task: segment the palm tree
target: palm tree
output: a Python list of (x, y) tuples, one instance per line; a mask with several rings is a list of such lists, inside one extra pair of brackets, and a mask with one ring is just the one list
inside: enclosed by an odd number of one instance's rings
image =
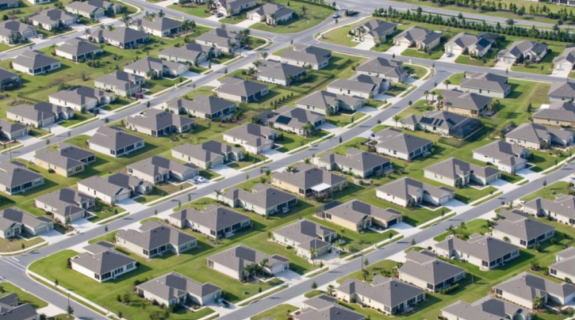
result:
[(401, 116), (397, 115), (396, 115), (392, 118), (395, 122), (395, 126), (397, 129), (397, 125), (400, 120), (401, 120)]
[(335, 289), (334, 285), (330, 285), (332, 284), (328, 285), (327, 290), (327, 294), (331, 296), (334, 293)]
[(89, 35), (90, 33), (90, 29), (89, 28), (85, 28), (84, 35)]
[(300, 8), (302, 12), (302, 17), (306, 17), (305, 16), (307, 12), (307, 9), (303, 4)]
[(426, 105), (428, 102), (428, 95), (431, 93), (427, 90), (425, 90), (424, 93), (426, 101)]
[(462, 220), (459, 226), (460, 232), (460, 234), (463, 234), (463, 230), (467, 229), (466, 228), (465, 222), (463, 221)]
[(124, 14), (121, 19), (121, 20), (125, 25), (127, 28), (129, 25), (130, 19), (128, 15), (126, 14)]
[(437, 101), (436, 105), (438, 110), (443, 106), (443, 97), (442, 95), (438, 95), (437, 97)]
[(310, 251), (311, 258), (312, 262), (312, 264), (315, 264), (315, 255), (317, 254), (317, 250), (316, 248), (312, 248)]
[(314, 130), (315, 130), (315, 126), (309, 122), (302, 127), (302, 128), (304, 136), (310, 136), (312, 135)]
[(448, 79), (447, 79), (443, 82), (446, 86), (446, 89), (448, 89), (448, 87), (451, 83), (452, 82)]
[(218, 200), (220, 195), (221, 195), (221, 190), (217, 189), (214, 190), (214, 191), (216, 195), (216, 200)]
[(237, 46), (236, 42), (231, 42), (230, 45), (230, 50), (232, 54), (233, 52)]
[(262, 260), (259, 265), (260, 265), (262, 273), (263, 276), (263, 270), (264, 272), (266, 265), (267, 267), (268, 259), (266, 258)]
[(228, 8), (227, 12), (228, 14), (228, 16), (232, 16), (233, 12), (234, 12), (232, 8)]

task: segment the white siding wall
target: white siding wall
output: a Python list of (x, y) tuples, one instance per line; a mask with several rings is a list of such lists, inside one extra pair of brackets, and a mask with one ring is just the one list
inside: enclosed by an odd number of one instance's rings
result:
[(405, 199), (401, 199), (392, 195), (389, 195), (385, 193), (380, 191), (381, 190), (376, 190), (376, 197), (387, 201), (391, 202), (400, 206), (407, 207), (408, 201)]

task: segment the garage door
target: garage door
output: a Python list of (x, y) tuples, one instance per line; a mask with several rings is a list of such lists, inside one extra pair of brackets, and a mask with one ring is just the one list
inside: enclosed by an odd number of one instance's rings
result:
[(451, 49), (453, 50), (451, 51), (453, 55), (460, 55), (462, 54), (462, 50), (459, 48), (453, 48), (455, 49)]
[(122, 194), (116, 197), (116, 202), (122, 201), (130, 198), (130, 194), (128, 193), (124, 193), (126, 194)]
[(283, 271), (284, 271), (284, 266), (281, 264), (274, 266), (271, 271), (272, 271), (273, 274), (277, 274)]
[(387, 225), (389, 226), (387, 227), (390, 227), (396, 224), (397, 223), (397, 219), (393, 219), (389, 221), (388, 221)]

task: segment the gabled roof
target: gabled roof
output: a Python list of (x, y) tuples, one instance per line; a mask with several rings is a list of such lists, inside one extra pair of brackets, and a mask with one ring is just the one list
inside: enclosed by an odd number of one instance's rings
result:
[(186, 110), (193, 111), (191, 110), (197, 111), (208, 114), (214, 114), (235, 106), (235, 102), (230, 101), (220, 98), (216, 96), (207, 96), (199, 94), (194, 97), (194, 100), (180, 99), (176, 99), (171, 101), (166, 105), (171, 109)]
[(26, 165), (22, 163), (17, 161), (11, 162), (5, 162), (0, 164), (0, 184), (10, 188), (20, 186), (25, 183), (30, 182), (43, 177), (42, 175), (30, 170), (26, 168)]
[(532, 302), (535, 297), (543, 297), (550, 295), (564, 299), (575, 292), (575, 285), (564, 283), (557, 283), (526, 272), (523, 272), (518, 275), (508, 280), (494, 286), (495, 288)]
[(136, 245), (145, 250), (151, 250), (161, 246), (170, 244), (176, 247), (196, 240), (196, 238), (186, 233), (180, 231), (168, 225), (155, 221), (148, 221), (142, 224), (138, 230), (128, 229), (130, 230), (119, 230), (117, 233), (117, 238), (125, 240)]
[(375, 58), (370, 60), (357, 67), (355, 71), (364, 72), (368, 72), (380, 74), (386, 77), (395, 77), (395, 78), (403, 76), (406, 72), (401, 61), (391, 60), (380, 57)]
[(233, 76), (220, 81), (221, 86), (217, 90), (224, 93), (245, 97), (248, 97), (260, 92), (268, 88), (268, 86), (263, 84), (247, 80), (234, 76)]
[(165, 170), (179, 174), (183, 174), (190, 170), (196, 170), (199, 168), (192, 164), (182, 164), (176, 161), (172, 160), (159, 156), (153, 156), (151, 157), (132, 164), (128, 165), (128, 168), (150, 175), (154, 177), (160, 174)]
[(220, 196), (232, 200), (240, 200), (241, 202), (256, 206), (265, 209), (274, 208), (278, 206), (297, 199), (297, 197), (291, 194), (263, 184), (256, 184), (251, 192), (241, 189), (233, 187)]
[(563, 140), (568, 140), (573, 137), (573, 131), (568, 130), (564, 129), (560, 129), (552, 128), (537, 124), (531, 123), (522, 123), (510, 132), (506, 134), (506, 138), (516, 139), (520, 140), (524, 140), (533, 143), (539, 144), (543, 141), (550, 142), (553, 137), (556, 137)]
[(362, 27), (366, 30), (366, 33), (375, 37), (385, 37), (391, 30), (395, 30), (397, 24), (387, 22), (382, 20), (376, 19), (371, 19), (360, 25)]
[(551, 96), (566, 98), (575, 98), (575, 83), (571, 82), (553, 82), (550, 87), (548, 95)]
[(55, 63), (59, 63), (59, 60), (45, 55), (44, 53), (38, 51), (26, 50), (15, 58), (12, 63), (23, 66), (30, 69), (36, 69), (51, 65)]
[(34, 35), (36, 33), (36, 29), (33, 26), (13, 20), (9, 20), (1, 22), (0, 23), (0, 35), (7, 36), (7, 37), (11, 35), (12, 34), (18, 34), (22, 35), (22, 34), (27, 32), (28, 31), (33, 31)]
[(213, 47), (205, 45), (201, 45), (194, 42), (192, 42), (179, 47), (169, 47), (159, 52), (159, 55), (167, 55), (172, 56), (183, 59), (194, 61), (202, 54), (206, 54), (213, 51)]
[(517, 41), (512, 44), (507, 50), (501, 50), (498, 54), (498, 56), (509, 56), (517, 58), (524, 54), (526, 54), (530, 52), (534, 52), (538, 55), (540, 55), (548, 50), (548, 46), (545, 44), (524, 40), (526, 41)]
[(467, 123), (473, 125), (473, 119), (462, 115), (446, 111), (438, 110), (434, 110), (430, 111), (426, 111), (423, 115), (414, 115), (412, 114), (407, 116), (400, 121), (404, 124), (416, 125), (420, 123), (424, 125), (431, 126), (451, 130), (457, 127), (462, 126)]
[(0, 320), (35, 320), (38, 318), (38, 314), (32, 305), (28, 303), (20, 304), (18, 302), (18, 297), (16, 294), (12, 294), (5, 297), (0, 301)]
[(246, 6), (252, 2), (251, 0), (220, 0), (218, 1), (225, 9), (232, 8), (245, 8), (244, 5), (246, 5)]
[(388, 221), (402, 216), (402, 212), (390, 208), (385, 209), (354, 199), (347, 202), (326, 210), (325, 209), (325, 214), (329, 214), (354, 223), (356, 224), (362, 221), (365, 217), (370, 216), (381, 220)]
[(179, 152), (189, 157), (200, 160), (206, 162), (214, 160), (216, 157), (227, 154), (230, 152), (238, 153), (242, 151), (239, 149), (220, 142), (218, 141), (212, 140), (198, 145), (186, 144), (181, 145), (172, 149), (174, 151)]
[(550, 211), (566, 217), (568, 218), (575, 219), (575, 197), (571, 196), (564, 195), (562, 196), (557, 196), (555, 202), (541, 197), (531, 200), (524, 204), (524, 207), (532, 209)]
[(95, 82), (101, 82), (117, 88), (122, 90), (129, 91), (140, 86), (137, 82), (144, 81), (145, 77), (122, 71), (115, 71), (112, 73), (104, 76), (95, 80)]
[(436, 164), (430, 166), (424, 169), (424, 171), (428, 171), (435, 174), (455, 180), (455, 179), (464, 177), (472, 174), (479, 177), (483, 178), (487, 178), (499, 173), (500, 170), (489, 166), (483, 167), (470, 163), (454, 158), (450, 158), (446, 160)]
[(54, 151), (47, 149), (41, 149), (35, 154), (35, 158), (52, 165), (62, 168), (66, 170), (78, 167), (83, 165), (83, 162), (66, 156)]
[(487, 157), (495, 159), (504, 164), (514, 166), (520, 161), (526, 161), (520, 157), (526, 154), (529, 152), (525, 148), (502, 141), (495, 141), (491, 143), (475, 150), (474, 149), (474, 153), (487, 156)]
[(130, 28), (122, 27), (116, 27), (112, 32), (107, 29), (98, 29), (90, 34), (93, 38), (101, 39), (112, 40), (117, 42), (124, 43), (135, 41), (142, 39), (146, 39), (150, 37), (147, 33), (136, 30)]
[(144, 139), (124, 132), (122, 129), (115, 127), (111, 127), (101, 126), (96, 132), (88, 141), (88, 143), (92, 143), (100, 146), (108, 148), (111, 150), (118, 150), (125, 147), (133, 145), (139, 142), (144, 142)]
[(392, 128), (388, 128), (376, 134), (376, 138), (378, 142), (377, 147), (393, 150), (407, 154), (419, 149), (432, 143), (430, 140), (425, 139), (415, 136), (403, 133), (399, 130)]
[(491, 45), (495, 41), (488, 37), (483, 37), (482, 35), (478, 35), (466, 33), (459, 33), (445, 45), (455, 45), (461, 48), (467, 48), (472, 46), (476, 46), (479, 51), (481, 51), (485, 48)]
[(101, 97), (112, 97), (115, 95), (113, 93), (109, 93), (102, 90), (97, 89), (83, 86), (79, 86), (71, 89), (63, 90), (57, 92), (49, 95), (50, 98), (54, 98), (59, 100), (77, 105), (84, 106), (93, 101), (94, 100), (100, 101)]
[(491, 97), (481, 95), (474, 93), (469, 93), (456, 90), (442, 90), (441, 94), (444, 98), (444, 105), (447, 107), (452, 107), (478, 111), (481, 110), (485, 107), (492, 101)]
[(30, 20), (39, 22), (45, 24), (53, 25), (59, 22), (64, 22), (71, 19), (76, 19), (76, 16), (59, 9), (49, 9), (42, 11), (33, 14), (28, 17)]
[(11, 82), (15, 76), (19, 81), (19, 77), (20, 78), (18, 74), (8, 71), (4, 69), (0, 68), (0, 83), (4, 83)]
[(143, 185), (149, 186), (149, 183), (130, 175), (122, 173), (116, 173), (116, 174), (106, 177), (93, 176), (84, 180), (78, 182), (78, 184), (81, 184), (103, 194), (113, 197), (118, 194), (124, 190), (130, 190), (136, 187)]
[(327, 109), (331, 107), (339, 106), (341, 102), (351, 106), (355, 105), (361, 101), (363, 101), (363, 98), (342, 95), (322, 90), (323, 91), (316, 91), (307, 96), (304, 97), (296, 102), (298, 104), (312, 106), (322, 109)]
[(292, 172), (273, 172), (272, 174), (273, 178), (290, 184), (298, 187), (304, 190), (307, 190), (323, 183), (333, 186), (347, 180), (345, 178), (325, 170), (308, 165), (308, 164), (301, 163), (296, 166)]
[(233, 270), (240, 272), (243, 272), (245, 266), (259, 264), (265, 260), (267, 260), (266, 267), (273, 269), (275, 265), (279, 264), (282, 265), (289, 260), (279, 255), (275, 254), (271, 256), (242, 244), (224, 251), (215, 254), (207, 258), (209, 260), (215, 262)]
[(490, 262), (519, 250), (519, 247), (498, 239), (485, 235), (473, 234), (468, 241), (465, 241), (455, 237), (450, 237), (436, 244), (436, 247), (441, 248), (450, 252), (457, 251), (466, 254), (474, 256), (485, 261)]
[(290, 127), (294, 128), (299, 129), (308, 123), (314, 124), (319, 121), (326, 118), (324, 115), (308, 110), (301, 108), (294, 108), (290, 106), (285, 106), (277, 110), (270, 113), (271, 118), (269, 118), (268, 122), (276, 123)]
[(567, 102), (552, 102), (548, 108), (540, 108), (533, 114), (533, 118), (536, 118), (546, 120), (566, 121), (571, 122), (575, 122), (575, 105), (571, 103)]
[(456, 192), (446, 187), (436, 187), (410, 178), (406, 177), (401, 179), (390, 182), (377, 188), (376, 190), (393, 195), (402, 199), (407, 200), (412, 198), (416, 198), (424, 194), (428, 194), (437, 198), (441, 198), (447, 195), (452, 195)]
[(463, 88), (477, 89), (500, 92), (505, 92), (512, 87), (507, 82), (508, 78), (504, 76), (497, 75), (492, 73), (474, 72), (468, 72), (465, 76), (461, 81), (460, 87)]
[(572, 64), (575, 64), (575, 46), (570, 46), (564, 50), (560, 56), (554, 58), (553, 60), (553, 64), (557, 64), (565, 62), (568, 62)]
[(244, 125), (230, 130), (225, 132), (224, 135), (226, 135), (242, 141), (246, 144), (250, 146), (258, 147), (264, 145), (267, 141), (271, 141), (267, 138), (277, 133), (277, 131), (266, 127), (251, 123), (248, 123)]
[(336, 90), (343, 90), (343, 92), (350, 90), (362, 93), (369, 94), (373, 92), (376, 86), (374, 83), (362, 82), (356, 80), (346, 79), (337, 79), (327, 85), (328, 88), (332, 88)]
[(352, 148), (347, 151), (346, 156), (343, 156), (329, 151), (325, 153), (320, 157), (320, 161), (325, 162), (332, 164), (337, 164), (341, 166), (346, 166), (357, 170), (364, 171), (380, 166), (385, 166), (390, 163), (390, 160), (386, 158), (379, 155), (363, 151), (355, 148)]
[(376, 274), (370, 284), (351, 278), (346, 278), (336, 290), (348, 294), (357, 294), (392, 308), (411, 299), (424, 294), (424, 291), (414, 286), (392, 278), (387, 278), (377, 275)]
[(289, 64), (271, 60), (259, 60), (260, 64), (258, 68), (258, 76), (268, 77), (276, 79), (288, 80), (288, 76), (295, 77), (300, 75), (306, 72), (304, 68), (297, 66)]
[(164, 68), (167, 68), (175, 70), (179, 69), (181, 67), (185, 67), (187, 70), (187, 66), (183, 63), (164, 60), (158, 58), (148, 57), (150, 56), (144, 58), (125, 66), (124, 65), (124, 70), (130, 70), (139, 71), (145, 73), (152, 72), (154, 71), (163, 73)]
[[(72, 263), (87, 269), (99, 275), (114, 271), (114, 270), (132, 263), (136, 264), (136, 260), (114, 249), (112, 244), (112, 248), (108, 248), (107, 250), (98, 250), (100, 252), (84, 252), (72, 260)], [(98, 243), (103, 249), (107, 247), (109, 244), (102, 241), (104, 243)]]
[(565, 273), (571, 277), (575, 277), (575, 247), (570, 247), (556, 254), (556, 262), (550, 266), (551, 269)]
[[(200, 43), (203, 41), (212, 42), (221, 47), (229, 47), (231, 43), (236, 41), (240, 38), (236, 31), (230, 31), (218, 28), (216, 28), (205, 33), (197, 37), (196, 38), (196, 43)], [(245, 0), (248, 1), (250, 0)]]
[(28, 127), (27, 126), (19, 123), (14, 123), (6, 121), (7, 120), (0, 119), (0, 131), (4, 133), (13, 133), (24, 129)]
[(65, 188), (40, 196), (35, 200), (54, 208), (54, 213), (61, 215), (65, 217), (81, 212), (86, 211), (81, 206), (85, 203), (96, 200), (91, 196), (70, 188)]
[(448, 313), (465, 320), (490, 320), (513, 319), (515, 315), (519, 314), (527, 317), (530, 312), (518, 306), (502, 300), (489, 296), (487, 296), (470, 304), (460, 300), (452, 304), (441, 309), (444, 312)]
[(89, 1), (74, 1), (65, 5), (65, 8), (69, 8), (75, 10), (85, 13), (92, 13), (98, 9), (100, 9), (100, 7), (90, 4)]
[(434, 254), (425, 250), (419, 252), (412, 249), (406, 256), (406, 261), (399, 270), (399, 272), (424, 281), (430, 284), (436, 285), (448, 280), (462, 273), (465, 273), (465, 269), (456, 266), (441, 260)]
[(323, 294), (312, 298), (303, 302), (306, 307), (300, 311), (300, 312), (296, 317), (297, 320), (316, 320), (320, 319), (325, 320), (363, 320), (366, 318), (361, 314), (351, 310), (338, 304), (335, 298)]
[(517, 211), (510, 211), (503, 209), (497, 214), (504, 219), (497, 220), (497, 221), (493, 227), (493, 229), (505, 234), (507, 234), (528, 242), (535, 239), (540, 236), (544, 235), (548, 232), (555, 230), (555, 228), (551, 226), (528, 217), (527, 214)]
[(290, 60), (295, 60), (310, 64), (315, 64), (320, 65), (331, 58), (331, 51), (317, 47), (312, 46), (308, 46), (296, 44), (293, 50), (284, 50), (281, 55), (281, 59), (282, 58)]
[(432, 42), (441, 37), (441, 33), (437, 32), (434, 32), (424, 28), (416, 26), (413, 26), (394, 37), (394, 40), (399, 40), (404, 39), (418, 43), (428, 44)]
[(195, 124), (195, 120), (188, 117), (184, 117), (177, 114), (156, 109), (151, 109), (147, 111), (147, 112), (130, 117), (125, 120), (127, 124), (145, 128), (150, 130), (159, 131), (172, 126), (181, 127), (192, 124)]
[(138, 285), (137, 288), (141, 289), (167, 301), (171, 301), (189, 294), (196, 297), (205, 297), (221, 290), (221, 288), (208, 282), (203, 284), (175, 272), (172, 272)]
[(146, 19), (140, 19), (135, 22), (137, 24), (150, 29), (158, 31), (164, 31), (173, 29), (181, 27), (182, 23), (180, 21), (165, 17), (158, 17), (158, 16), (151, 19), (152, 20)]
[(44, 223), (48, 223), (53, 220), (47, 218), (43, 216), (37, 217), (29, 213), (19, 209), (15, 207), (10, 207), (0, 211), (0, 230), (5, 230), (4, 225), (5, 227), (6, 222), (13, 223), (17, 223), (21, 224), (30, 228), (35, 228), (40, 225)]
[(208, 206), (202, 211), (190, 208), (181, 210), (171, 214), (170, 217), (181, 221), (189, 221), (203, 226), (217, 232), (251, 219), (249, 217), (234, 210), (221, 206)]
[(274, 231), (274, 233), (299, 243), (298, 247), (299, 247), (305, 250), (316, 249), (320, 249), (331, 244), (317, 238), (319, 236), (324, 237), (336, 233), (336, 231), (332, 229), (306, 219), (301, 219), (293, 223)]
[(253, 12), (257, 13), (261, 16), (266, 16), (270, 17), (272, 14), (277, 18), (283, 17), (290, 14), (294, 14), (295, 10), (288, 8), (283, 5), (276, 3), (272, 2), (268, 2), (256, 9), (251, 11), (250, 13)]

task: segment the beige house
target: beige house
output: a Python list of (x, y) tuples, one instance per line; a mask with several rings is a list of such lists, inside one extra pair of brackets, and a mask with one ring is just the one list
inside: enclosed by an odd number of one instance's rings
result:
[(547, 279), (542, 278), (527, 272), (523, 272), (518, 275), (508, 280), (494, 286), (493, 290), (496, 297), (509, 301), (513, 303), (530, 309), (534, 309), (534, 302), (535, 298), (540, 297), (545, 305), (552, 303), (562, 306), (572, 303), (575, 297), (575, 285), (566, 283), (556, 283)]
[(288, 8), (283, 5), (271, 2), (265, 4), (254, 10), (248, 12), (247, 15), (248, 19), (253, 20), (271, 25), (283, 24), (283, 23), (288, 21), (294, 17), (296, 13), (294, 10)]
[(197, 247), (197, 239), (190, 235), (167, 225), (156, 221), (147, 221), (136, 230), (131, 229), (125, 230), (119, 230), (116, 236), (116, 245), (120, 246), (140, 256), (148, 259), (153, 257), (171, 252), (178, 255)]
[(216, 299), (220, 298), (222, 293), (222, 289), (208, 282), (202, 284), (196, 281), (175, 272), (171, 272), (167, 274), (140, 284), (136, 286), (136, 292), (145, 299), (149, 301), (155, 301), (160, 305), (166, 306), (177, 305), (183, 305), (196, 304), (202, 306), (210, 303), (214, 303)]
[(437, 258), (435, 254), (425, 250), (420, 251), (412, 250), (406, 256), (406, 261), (399, 269), (399, 279), (403, 281), (416, 286), (424, 290), (432, 292), (437, 292), (450, 287), (466, 277), (466, 270), (446, 262)]
[(391, 162), (387, 158), (355, 148), (351, 148), (347, 151), (345, 156), (334, 153), (329, 151), (325, 153), (320, 157), (313, 158), (312, 162), (319, 167), (329, 171), (338, 170), (352, 174), (357, 177), (366, 178), (381, 172), (385, 172), (391, 168)]
[(442, 35), (438, 32), (434, 32), (424, 28), (416, 26), (413, 26), (393, 38), (394, 44), (397, 45), (403, 45), (409, 47), (414, 47), (420, 50), (433, 49), (440, 44)]
[(483, 167), (454, 158), (450, 158), (442, 162), (430, 166), (424, 169), (424, 177), (453, 187), (465, 187), (471, 184), (474, 184), (482, 186), (487, 185), (501, 178), (501, 171), (489, 166)]
[(491, 296), (487, 296), (470, 304), (466, 302), (459, 300), (452, 304), (441, 309), (442, 313), (442, 317), (446, 320), (463, 320), (486, 319), (502, 319), (525, 320), (532, 320), (532, 314), (527, 310), (521, 307), (497, 298)]
[(406, 208), (428, 204), (435, 206), (441, 206), (455, 198), (455, 191), (446, 187), (437, 187), (406, 177), (381, 186), (376, 189), (376, 197)]
[(386, 229), (402, 221), (402, 212), (389, 208), (386, 210), (355, 199), (320, 212), (316, 213), (316, 215), (335, 224), (357, 232), (374, 227)]
[(549, 105), (549, 107), (544, 109), (539, 109), (533, 113), (532, 117), (535, 124), (554, 126), (571, 127), (575, 127), (575, 107), (572, 103), (566, 102), (554, 102)]
[(273, 172), (272, 177), (272, 185), (281, 189), (303, 196), (325, 196), (341, 190), (347, 186), (347, 179), (338, 175), (336, 175), (328, 171), (313, 167), (311, 165), (300, 163), (290, 172), (286, 171), (282, 172)]
[(101, 283), (106, 281), (113, 280), (126, 273), (136, 270), (138, 266), (138, 262), (130, 257), (114, 249), (114, 245), (104, 241), (99, 242), (82, 248), (84, 252), (70, 259), (70, 268), (73, 270)]
[(284, 192), (275, 188), (262, 184), (256, 184), (253, 187), (251, 192), (234, 187), (231, 188), (221, 195), (219, 196), (219, 200), (234, 208), (242, 208), (256, 213), (263, 216), (272, 215), (278, 213), (285, 213), (289, 212), (290, 208), (298, 204), (297, 197), (292, 194)]
[(159, 156), (155, 156), (127, 166), (127, 172), (131, 175), (150, 183), (154, 184), (161, 183), (167, 183), (172, 180), (179, 181), (185, 181), (199, 175), (199, 168), (192, 164), (182, 164), (176, 161)]
[(575, 247), (570, 247), (556, 254), (556, 258), (554, 263), (549, 267), (549, 274), (554, 277), (558, 279), (563, 280), (570, 283), (575, 279)]
[(498, 213), (498, 216), (505, 219), (497, 220), (495, 224), (492, 228), (492, 237), (499, 239), (523, 248), (527, 249), (532, 247), (539, 243), (545, 242), (555, 235), (555, 228), (552, 226), (529, 218), (527, 214), (517, 211), (510, 211), (503, 209)]
[(241, 244), (233, 248), (215, 254), (207, 258), (207, 263), (208, 267), (234, 279), (242, 281), (254, 275), (246, 272), (245, 267), (251, 265), (258, 265), (263, 266), (263, 272), (269, 275), (275, 275), (289, 269), (289, 259), (276, 254), (272, 255), (271, 256)]
[(10, 207), (0, 211), (0, 239), (4, 239), (17, 238), (21, 236), (37, 236), (53, 229), (53, 221), (44, 216), (37, 217), (27, 212), (21, 210), (15, 207)]
[(274, 142), (278, 135), (278, 131), (266, 127), (251, 123), (248, 123), (244, 125), (227, 131), (223, 133), (223, 140), (231, 144), (244, 147), (246, 151), (252, 154), (260, 154), (273, 148)]
[(172, 149), (172, 157), (192, 164), (204, 169), (209, 169), (229, 162), (242, 160), (244, 156), (243, 150), (228, 145), (214, 140), (212, 140), (198, 145), (184, 144)]
[(561, 223), (571, 226), (575, 226), (575, 197), (568, 195), (557, 195), (554, 201), (539, 197), (528, 202), (523, 205), (523, 210), (524, 212), (538, 216), (547, 216)]
[(77, 174), (84, 171), (84, 162), (63, 155), (58, 152), (47, 149), (41, 149), (35, 154), (34, 159), (34, 164), (39, 167), (49, 170), (53, 170), (54, 172), (62, 176), (67, 177)]
[(168, 219), (169, 223), (179, 228), (188, 228), (212, 238), (219, 239), (229, 237), (251, 226), (251, 220), (249, 216), (240, 213), (234, 210), (221, 206), (210, 205), (205, 207), (202, 212), (192, 208), (185, 209), (177, 211), (171, 214)]
[(272, 240), (286, 246), (291, 246), (296, 250), (296, 254), (308, 259), (318, 257), (330, 251), (332, 247), (332, 242), (336, 239), (337, 235), (336, 231), (319, 224), (306, 219), (301, 219), (287, 226), (272, 231)]

